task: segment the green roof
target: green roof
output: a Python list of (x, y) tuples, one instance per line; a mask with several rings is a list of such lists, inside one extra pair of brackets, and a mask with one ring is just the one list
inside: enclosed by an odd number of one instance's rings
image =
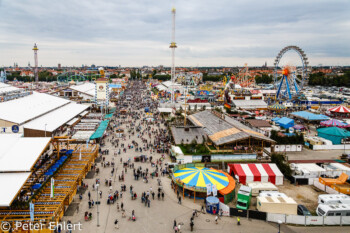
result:
[(324, 128), (320, 128), (316, 130), (318, 131), (316, 132), (329, 135), (336, 136), (344, 138), (350, 137), (350, 132), (344, 129), (336, 127), (328, 127)]
[(104, 115), (106, 116), (104, 117), (105, 119), (112, 118), (113, 114), (112, 112), (111, 114)]
[(94, 133), (90, 138), (90, 140), (96, 139), (97, 138), (101, 138), (103, 135), (108, 125), (109, 121), (110, 120), (104, 120), (106, 121), (102, 121), (97, 129)]

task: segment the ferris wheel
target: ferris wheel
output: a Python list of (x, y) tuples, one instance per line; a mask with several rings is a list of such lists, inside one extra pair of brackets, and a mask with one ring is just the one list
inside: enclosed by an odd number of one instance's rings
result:
[[(290, 100), (298, 96), (303, 88), (307, 83), (308, 77), (308, 63), (309, 65), (308, 59), (306, 55), (302, 49), (296, 46), (287, 46), (280, 51), (275, 60), (274, 65), (274, 84), (277, 91), (276, 98), (282, 100)], [(301, 60), (302, 66), (292, 66), (292, 65), (281, 67), (279, 65), (282, 58), (288, 51), (295, 51), (299, 56)]]

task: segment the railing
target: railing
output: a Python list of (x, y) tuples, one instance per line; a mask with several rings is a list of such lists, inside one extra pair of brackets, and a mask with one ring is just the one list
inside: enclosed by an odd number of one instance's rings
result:
[(206, 148), (211, 152), (209, 153), (226, 153), (239, 154), (243, 154), (245, 153), (250, 154), (255, 152), (257, 150), (250, 149), (246, 150), (242, 150), (226, 149), (216, 149), (214, 150), (212, 149), (205, 143)]

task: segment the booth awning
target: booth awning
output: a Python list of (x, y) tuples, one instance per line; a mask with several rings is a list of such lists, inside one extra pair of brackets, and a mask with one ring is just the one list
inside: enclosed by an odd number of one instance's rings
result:
[(96, 139), (97, 138), (101, 138), (103, 135), (108, 125), (109, 121), (110, 120), (105, 120), (104, 122), (103, 120), (95, 132), (90, 138), (90, 140)]
[(112, 118), (113, 114), (112, 113), (110, 114), (106, 114), (104, 118), (107, 119)]

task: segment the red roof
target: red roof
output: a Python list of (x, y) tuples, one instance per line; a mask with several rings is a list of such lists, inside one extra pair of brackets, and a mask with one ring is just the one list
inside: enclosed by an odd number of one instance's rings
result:
[(350, 109), (342, 105), (329, 109), (330, 112), (343, 113), (350, 113)]

